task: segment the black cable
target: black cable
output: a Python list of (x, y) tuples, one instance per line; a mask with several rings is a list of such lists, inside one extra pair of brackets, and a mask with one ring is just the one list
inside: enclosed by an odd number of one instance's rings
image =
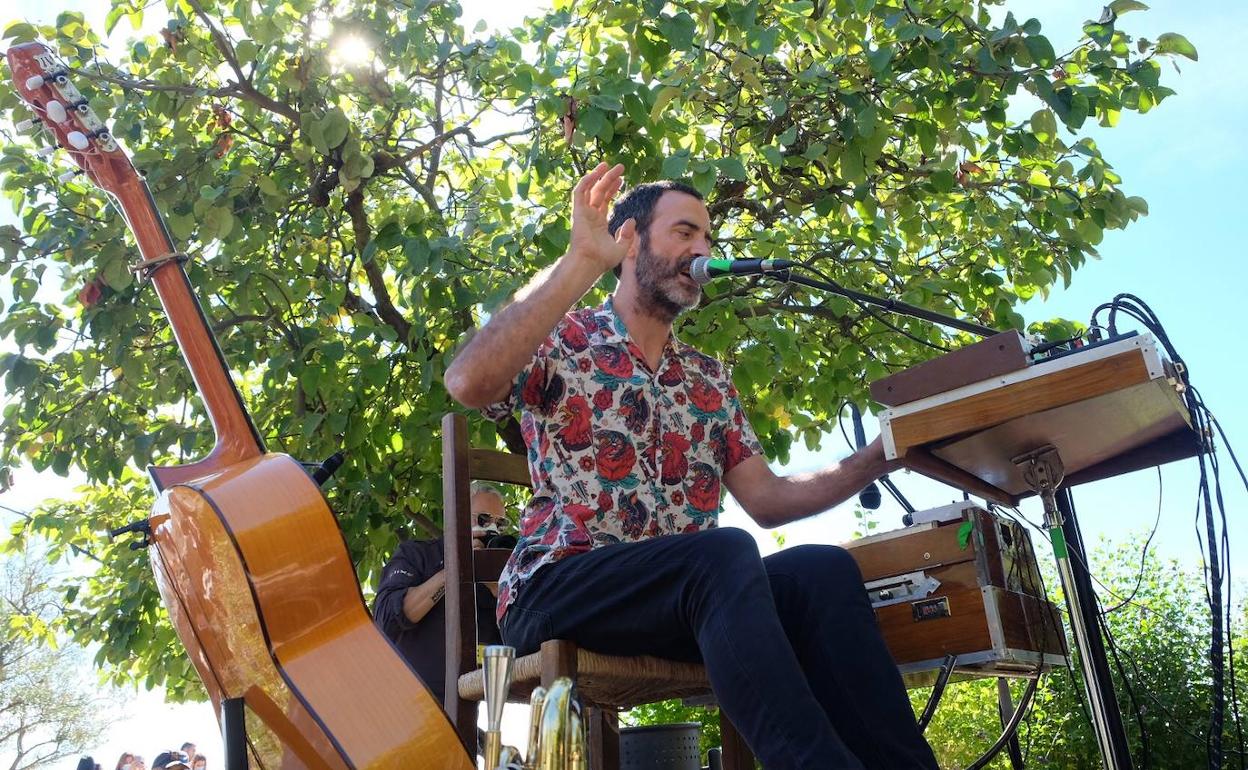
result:
[[(1197, 457), (1200, 475), (1196, 511), (1198, 538), (1203, 561), (1207, 566), (1205, 591), (1210, 613), (1211, 634), (1208, 654), (1211, 668), (1211, 703), (1206, 749), (1210, 768), (1221, 768), (1224, 753), (1223, 734), (1226, 703), (1226, 674), (1230, 674), (1230, 705), (1235, 729), (1240, 767), (1244, 767), (1244, 740), (1237, 685), (1234, 675), (1233, 603), (1229, 551), (1229, 529), (1220, 480), (1220, 468), (1214, 438), (1214, 429), (1225, 439), (1223, 432), (1197, 390), (1191, 386), (1191, 372), (1169, 338), (1157, 315), (1144, 301), (1129, 293), (1120, 293), (1110, 302), (1098, 306), (1092, 315), (1091, 326), (1099, 326), (1097, 319), (1102, 312), (1109, 310), (1108, 330), (1111, 335), (1117, 334), (1117, 316), (1119, 312), (1137, 321), (1156, 337), (1167, 353), (1182, 384), (1181, 392), (1200, 446)], [(1247, 488), (1248, 480), (1232, 451), (1232, 460)], [(1203, 515), (1204, 528), (1202, 533), (1199, 524)]]
[(917, 726), (920, 734), (924, 733), (926, 728), (935, 714), (937, 706), (942, 698), (949, 679), (956, 667), (957, 661), (957, 655), (947, 654), (944, 659), (925, 707), (917, 722)]
[(1026, 711), (1029, 711), (1039, 682), (1039, 672), (1031, 679), (1009, 724), (995, 743), (982, 756), (969, 766), (966, 770), (981, 770), (991, 761), (1017, 730), (1018, 725)]
[(1125, 598), (1115, 597), (1120, 599), (1119, 603), (1103, 611), (1105, 615), (1112, 614), (1126, 605), (1131, 603), (1141, 587), (1149, 547), (1158, 529), (1163, 505), (1164, 493), (1162, 474), (1160, 466), (1157, 466), (1158, 488), (1158, 504), (1157, 513), (1151, 530), (1141, 551), (1139, 573), (1136, 583), (1129, 595)]

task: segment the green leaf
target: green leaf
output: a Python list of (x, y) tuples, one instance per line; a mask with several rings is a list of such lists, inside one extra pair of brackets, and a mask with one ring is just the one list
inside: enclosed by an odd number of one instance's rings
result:
[(318, 122), (324, 139), (325, 146), (329, 149), (335, 149), (344, 142), (349, 130), (349, 121), (341, 109), (333, 108)]
[(592, 107), (588, 107), (581, 110), (579, 114), (578, 128), (586, 137), (594, 137), (598, 136), (605, 130), (607, 122), (605, 115), (600, 109)]
[(111, 261), (105, 265), (101, 276), (106, 284), (111, 288), (117, 291), (121, 291), (133, 284), (133, 275), (124, 259), (119, 258)]
[(863, 154), (855, 147), (849, 147), (840, 157), (840, 177), (847, 182), (860, 182), (865, 178)]
[(1050, 41), (1044, 36), (1037, 35), (1024, 38), (1024, 43), (1033, 61), (1037, 66), (1046, 67), (1052, 66), (1056, 60), (1056, 54)]
[(650, 123), (658, 123), (665, 108), (672, 100), (682, 92), (682, 88), (675, 86), (666, 86), (661, 89), (656, 97), (654, 105), (649, 114)]
[(969, 547), (970, 538), (974, 530), (974, 521), (967, 520), (963, 524), (959, 526), (957, 533), (958, 542), (960, 550), (965, 550)]
[(730, 179), (742, 181), (747, 180), (747, 171), (741, 160), (735, 157), (718, 159), (717, 165), (721, 173), (726, 177)]
[(1050, 142), (1057, 138), (1057, 126), (1055, 117), (1050, 109), (1042, 109), (1035, 112), (1032, 116), (1030, 120), (1032, 131), (1041, 142), (1046, 143)]
[(1157, 52), (1163, 54), (1178, 54), (1194, 61), (1198, 60), (1198, 54), (1196, 49), (1183, 35), (1171, 32), (1160, 35), (1156, 44)]
[(240, 64), (245, 66), (251, 64), (255, 59), (259, 51), (259, 47), (253, 40), (243, 40), (235, 45), (235, 52)]
[(678, 180), (685, 176), (689, 160), (689, 155), (688, 151), (682, 150), (673, 155), (666, 158), (663, 163), (660, 174), (663, 179)]
[(687, 51), (691, 49), (696, 28), (695, 22), (689, 14), (682, 11), (674, 16), (662, 15), (657, 22), (660, 31), (673, 50), (682, 51)]
[(1133, 11), (1140, 10), (1148, 10), (1149, 6), (1137, 0), (1114, 0), (1108, 5), (1109, 10), (1117, 16)]
[(894, 51), (893, 47), (890, 43), (872, 52), (868, 53), (867, 58), (872, 70), (877, 73), (883, 72), (887, 67), (892, 58)]
[(38, 39), (38, 33), (35, 27), (25, 22), (15, 22), (8, 25), (5, 29), (2, 38), (14, 40), (16, 43), (32, 41)]

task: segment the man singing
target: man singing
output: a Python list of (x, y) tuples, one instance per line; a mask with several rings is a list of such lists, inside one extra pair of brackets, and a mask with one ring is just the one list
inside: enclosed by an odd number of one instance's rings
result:
[[(838, 464), (812, 473), (779, 478), (768, 467), (725, 366), (674, 337), (674, 318), (699, 303), (701, 289), (688, 273), (691, 260), (711, 250), (710, 216), (699, 192), (674, 181), (637, 185), (607, 212), (622, 183), (623, 167), (601, 164), (579, 181), (573, 193), (569, 252), (536, 277), (467, 344), (446, 372), (445, 385), (455, 399), (498, 420), (519, 408), (535, 492), (522, 517), (520, 539), (500, 579), (497, 608), (504, 639), (526, 655), (554, 637), (606, 654), (656, 656), (704, 663), (721, 707), (768, 770), (937, 768), (932, 752), (918, 731), (901, 680), (880, 635), (856, 563), (836, 546), (799, 546), (762, 559), (752, 538), (740, 529), (716, 529), (722, 483), (755, 521), (770, 529), (840, 504), (887, 470), (879, 440)], [(620, 277), (615, 293), (600, 307), (571, 309), (608, 269)]]

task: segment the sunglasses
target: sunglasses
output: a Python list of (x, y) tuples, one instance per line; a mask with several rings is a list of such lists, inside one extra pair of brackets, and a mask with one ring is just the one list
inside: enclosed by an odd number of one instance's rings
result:
[(477, 527), (489, 529), (489, 528), (502, 529), (510, 527), (511, 523), (509, 519), (505, 517), (496, 517), (489, 513), (478, 513), (473, 516)]

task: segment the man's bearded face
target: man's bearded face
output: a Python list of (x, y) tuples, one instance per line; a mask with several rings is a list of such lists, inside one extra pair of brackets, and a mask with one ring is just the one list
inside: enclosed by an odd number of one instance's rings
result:
[(638, 287), (638, 300), (647, 310), (669, 322), (674, 319), (682, 312), (696, 307), (702, 296), (702, 288), (688, 276), (691, 257), (674, 257), (652, 252), (649, 232), (642, 232), (640, 238), (636, 263), (636, 279)]

